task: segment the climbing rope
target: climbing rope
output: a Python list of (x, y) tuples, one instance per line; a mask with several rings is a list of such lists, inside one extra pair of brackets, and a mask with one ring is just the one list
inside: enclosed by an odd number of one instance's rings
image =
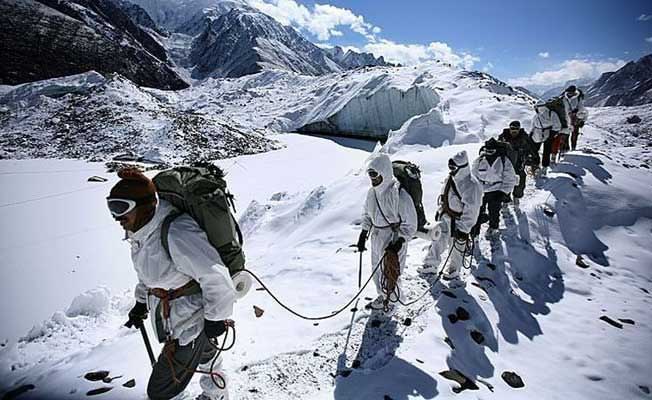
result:
[(385, 257), (384, 255), (375, 267), (367, 280), (358, 291), (351, 300), (350, 300), (344, 305), (329, 315), (317, 316), (306, 316), (294, 310), (282, 302), (263, 282), (257, 275), (248, 269), (244, 269), (243, 272), (246, 272), (251, 275), (272, 298), (274, 301), (287, 311), (296, 316), (302, 319), (312, 321), (326, 320), (334, 317), (346, 310), (362, 293), (366, 288), (373, 278), (374, 274), (379, 270), (383, 263)]

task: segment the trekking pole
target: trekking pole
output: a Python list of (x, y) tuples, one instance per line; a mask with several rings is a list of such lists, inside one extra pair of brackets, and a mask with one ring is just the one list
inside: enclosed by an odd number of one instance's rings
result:
[(156, 360), (146, 331), (145, 327), (143, 323), (141, 323), (139, 327), (141, 333), (147, 350), (150, 361), (152, 366), (156, 363)]
[(359, 264), (358, 283), (358, 287), (360, 290), (362, 279), (362, 268), (363, 256), (363, 252), (359, 252)]
[[(141, 320), (141, 322), (138, 327), (141, 333), (152, 367), (154, 365), (156, 361), (146, 330), (144, 325)], [(126, 321), (128, 322), (124, 324), (125, 327), (130, 328), (134, 326), (134, 324), (129, 321)]]

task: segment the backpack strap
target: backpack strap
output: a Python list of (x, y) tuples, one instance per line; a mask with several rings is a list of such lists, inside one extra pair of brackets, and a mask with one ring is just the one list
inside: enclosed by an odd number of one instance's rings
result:
[(173, 211), (165, 217), (162, 223), (161, 228), (161, 243), (167, 255), (171, 260), (171, 255), (170, 253), (168, 237), (171, 224), (174, 220), (184, 213), (177, 211)]

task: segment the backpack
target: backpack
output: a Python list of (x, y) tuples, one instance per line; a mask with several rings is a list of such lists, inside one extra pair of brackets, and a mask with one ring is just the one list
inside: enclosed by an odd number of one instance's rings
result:
[(160, 172), (153, 178), (159, 197), (173, 204), (180, 212), (171, 213), (163, 221), (161, 233), (161, 240), (164, 250), (170, 255), (168, 240), (169, 229), (172, 221), (184, 213), (189, 214), (205, 232), (211, 245), (216, 249), (225, 265), (229, 270), (231, 276), (244, 269), (245, 259), (242, 248), (243, 238), (238, 224), (231, 211), (231, 206), (235, 210), (233, 195), (228, 192), (223, 170), (211, 164), (199, 164), (195, 167), (177, 167)]
[[(503, 164), (503, 166), (507, 157), (512, 164), (513, 168), (515, 169), (517, 168), (518, 152), (514, 150), (510, 143), (502, 141), (498, 141), (492, 138), (491, 140), (495, 141), (496, 151), (496, 155), (500, 157)], [(483, 146), (480, 150), (480, 155), (485, 147), (485, 146)], [(489, 141), (485, 142), (486, 145)]]
[(421, 180), (421, 173), (418, 166), (410, 162), (397, 160), (392, 162), (393, 172), (394, 175), (400, 183), (400, 187), (406, 191), (411, 197), (415, 207), (417, 215), (417, 229), (421, 231), (427, 223), (425, 212), (422, 201), (423, 195)]
[(566, 116), (565, 103), (564, 105), (563, 96), (556, 96), (546, 101), (543, 105), (550, 110), (556, 113), (560, 121), (563, 129), (568, 127), (568, 122)]

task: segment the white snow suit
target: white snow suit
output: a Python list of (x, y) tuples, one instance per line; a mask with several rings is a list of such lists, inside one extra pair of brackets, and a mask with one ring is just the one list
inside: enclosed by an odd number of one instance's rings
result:
[[(468, 234), (476, 223), (482, 202), (483, 191), (481, 183), (472, 175), (466, 151), (462, 151), (453, 156), (453, 161), (459, 168), (454, 175), (449, 175), (444, 185), (439, 199), (440, 207), (436, 215), (436, 219), (441, 227), (442, 232), (438, 239), (431, 242), (428, 254), (424, 260), (426, 271), (433, 267), (437, 268), (442, 261), (442, 255), (448, 256), (447, 250), (451, 252), (444, 273), (450, 278), (458, 276), (463, 264), (465, 243), (459, 243), (455, 247), (454, 229)], [(452, 212), (460, 215), (454, 217), (445, 213), (442, 196), (446, 196), (448, 206)]]
[[(204, 319), (215, 321), (227, 319), (232, 315), (236, 292), (229, 271), (222, 261), (218, 253), (209, 242), (205, 233), (189, 215), (183, 214), (171, 223), (168, 238), (170, 257), (161, 244), (161, 224), (167, 215), (176, 210), (170, 203), (160, 199), (154, 215), (150, 221), (135, 233), (129, 233), (129, 240), (131, 244), (131, 256), (139, 281), (135, 291), (136, 300), (147, 304), (151, 312), (152, 325), (159, 338), (165, 337), (166, 332), (158, 332), (155, 312), (160, 300), (156, 297), (148, 294), (148, 289), (161, 288), (167, 290), (179, 288), (193, 280), (199, 283), (202, 292), (182, 297), (170, 301), (170, 335), (182, 346), (188, 345), (203, 332)], [(206, 394), (220, 392), (209, 377), (203, 376), (199, 383)], [(209, 365), (200, 365), (200, 369), (209, 367)], [(216, 373), (220, 365), (216, 363)]]
[(551, 131), (558, 132), (561, 130), (562, 125), (557, 114), (544, 106), (545, 102), (541, 101), (535, 106), (536, 113), (532, 121), (531, 131), (530, 136), (535, 143), (543, 143), (549, 138)]
[(518, 177), (509, 158), (506, 155), (505, 157), (497, 156), (492, 164), (490, 164), (487, 156), (480, 156), (473, 162), (473, 174), (483, 186), (484, 193), (496, 191), (501, 191), (508, 195), (511, 193), (518, 182)]
[[(405, 265), (408, 243), (415, 234), (417, 229), (417, 214), (412, 198), (405, 190), (400, 190), (400, 184), (394, 177), (390, 158), (385, 154), (373, 154), (368, 161), (366, 171), (372, 170), (377, 172), (382, 178), (382, 183), (369, 189), (366, 198), (362, 220), (362, 230), (370, 231), (371, 255), (371, 265), (372, 271), (378, 266), (388, 245), (399, 237), (403, 238), (404, 242), (398, 254), (402, 273)], [(383, 295), (380, 280), (382, 273), (382, 265), (373, 277), (379, 297)], [(391, 226), (396, 223), (397, 227), (394, 231)], [(398, 284), (400, 289), (400, 279)]]
[(569, 98), (566, 92), (562, 97), (566, 110), (569, 115), (576, 114), (577, 118), (585, 121), (588, 116), (588, 111), (584, 105), (583, 96), (579, 91), (573, 96)]

